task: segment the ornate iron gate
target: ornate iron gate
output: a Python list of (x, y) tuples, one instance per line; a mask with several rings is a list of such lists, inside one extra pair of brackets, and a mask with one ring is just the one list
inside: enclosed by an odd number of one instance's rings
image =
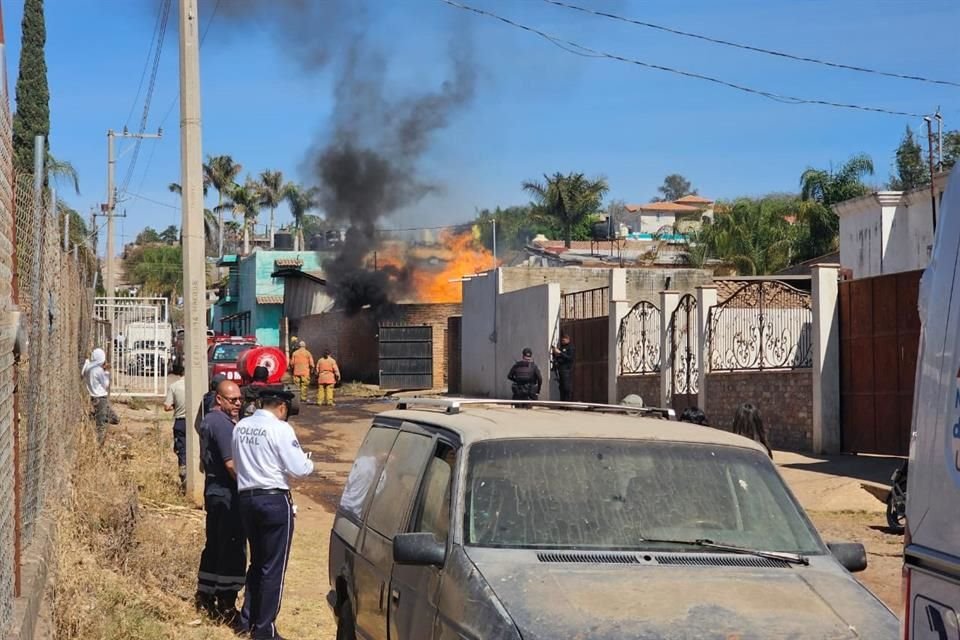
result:
[(654, 305), (646, 301), (641, 301), (635, 305), (621, 321), (618, 333), (619, 358), (618, 375), (657, 373), (661, 368), (661, 311)]
[(105, 350), (111, 369), (111, 394), (124, 396), (162, 396), (166, 394), (168, 368), (173, 336), (167, 313), (167, 300), (163, 298), (128, 298), (104, 297), (95, 299), (94, 316), (96, 333), (95, 346)]
[(380, 324), (379, 329), (379, 382), (381, 389), (432, 389), (434, 385), (433, 374), (433, 327), (429, 325), (388, 325)]
[(691, 294), (686, 294), (680, 298), (677, 308), (672, 313), (669, 327), (671, 351), (669, 356), (671, 368), (670, 401), (676, 412), (696, 404), (699, 391), (699, 360), (698, 355), (699, 335), (697, 319), (697, 299)]

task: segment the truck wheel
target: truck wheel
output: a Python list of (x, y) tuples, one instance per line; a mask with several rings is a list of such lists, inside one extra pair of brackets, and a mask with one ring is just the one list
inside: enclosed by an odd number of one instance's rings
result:
[(886, 517), (889, 530), (896, 534), (900, 534), (904, 533), (904, 517), (898, 513), (898, 510), (894, 503), (894, 497), (892, 489), (886, 501)]
[(342, 603), (339, 610), (336, 640), (356, 640), (355, 623), (354, 624), (352, 605), (348, 599)]

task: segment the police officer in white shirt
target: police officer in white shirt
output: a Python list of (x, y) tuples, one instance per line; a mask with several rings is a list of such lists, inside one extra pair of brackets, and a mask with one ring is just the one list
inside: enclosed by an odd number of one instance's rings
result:
[(305, 477), (313, 472), (314, 467), (309, 455), (302, 450), (292, 427), (286, 421), (294, 395), (284, 390), (265, 388), (260, 394), (258, 411), (237, 423), (233, 433), (232, 450), (238, 486), (240, 513), (250, 546), (250, 564), (246, 579), (246, 589), (240, 625), (256, 639), (280, 639), (275, 622), (279, 613), (284, 579), (293, 534), (294, 512), (289, 490), (288, 477)]

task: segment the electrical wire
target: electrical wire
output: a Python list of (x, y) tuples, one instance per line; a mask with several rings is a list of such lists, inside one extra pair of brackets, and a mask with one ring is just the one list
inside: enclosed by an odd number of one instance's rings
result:
[(734, 42), (668, 27), (615, 14), (580, 6), (559, 0), (541, 0), (548, 4), (617, 21), (623, 22), (676, 35), (700, 40), (712, 43), (791, 60), (858, 72), (900, 79), (956, 87), (960, 87), (960, 82), (930, 78), (922, 76), (885, 71), (810, 57)]
[[(203, 45), (212, 26), (215, 17), (220, 6), (221, 0), (217, 0), (212, 10), (209, 18), (201, 36), (199, 45), (202, 50)], [(163, 118), (162, 118), (160, 126), (162, 127), (171, 114), (179, 99), (179, 89), (177, 94), (171, 102)]]
[(125, 128), (128, 126), (140, 97), (144, 82), (146, 78), (147, 71), (150, 67), (150, 60), (151, 60), (158, 32), (163, 15), (163, 8), (162, 4), (158, 6), (158, 12), (146, 59), (143, 68), (136, 93), (127, 117), (124, 123)]
[(499, 21), (510, 26), (536, 35), (556, 45), (566, 45), (592, 57), (603, 58), (670, 73), (715, 84), (783, 103), (813, 105), (916, 118), (922, 118), (923, 114), (908, 112), (876, 107), (791, 96), (758, 89), (698, 73), (643, 61), (589, 47), (542, 31), (538, 29), (512, 20), (496, 14), (451, 0), (438, 0), (455, 8)]
[[(144, 101), (144, 106), (139, 127), (138, 134), (142, 135), (146, 129), (161, 58), (165, 36), (169, 19), (172, 0), (163, 0), (163, 5), (161, 9), (162, 18), (158, 35), (150, 78)], [(143, 139), (137, 136), (134, 143), (133, 152), (120, 191), (127, 192), (134, 173)]]

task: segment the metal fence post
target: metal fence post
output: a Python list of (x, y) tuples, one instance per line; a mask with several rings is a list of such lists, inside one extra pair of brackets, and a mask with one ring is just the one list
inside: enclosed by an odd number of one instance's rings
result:
[(675, 364), (672, 357), (672, 324), (671, 319), (679, 301), (679, 293), (675, 291), (660, 291), (660, 306), (662, 314), (660, 344), (661, 350), (660, 391), (659, 406), (665, 408), (670, 406), (671, 400), (672, 384)]
[(620, 373), (620, 353), (619, 346), (620, 338), (619, 333), (621, 321), (629, 311), (626, 288), (626, 272), (622, 269), (611, 269), (609, 281), (608, 326), (608, 379), (607, 401), (611, 404), (617, 404), (620, 400), (618, 392), (618, 377)]
[(707, 412), (707, 376), (709, 372), (710, 358), (710, 314), (712, 309), (717, 303), (717, 288), (713, 285), (697, 287), (697, 322), (699, 330), (699, 380), (698, 405), (701, 410)]
[(820, 264), (812, 267), (813, 351), (813, 417), (812, 442), (814, 453), (839, 453), (841, 445), (840, 406), (840, 353), (838, 288), (839, 264)]

